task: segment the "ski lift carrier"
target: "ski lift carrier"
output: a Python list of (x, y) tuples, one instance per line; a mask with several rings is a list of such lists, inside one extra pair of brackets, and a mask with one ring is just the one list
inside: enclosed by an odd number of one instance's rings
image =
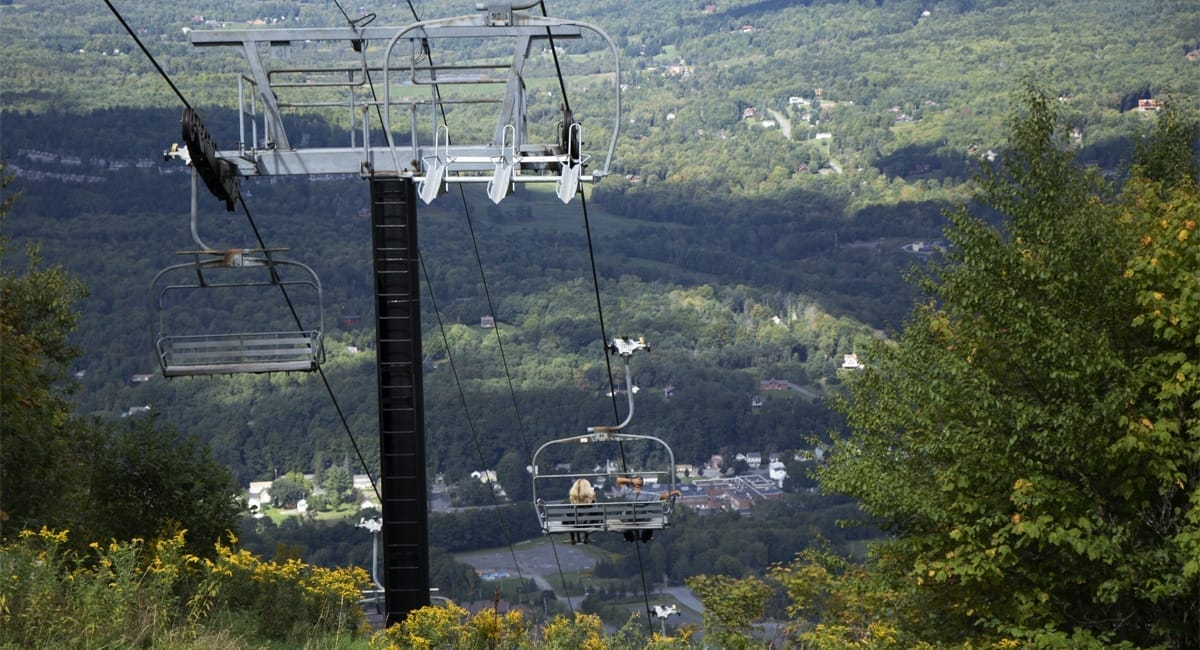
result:
[[(671, 526), (671, 517), (676, 498), (674, 455), (669, 446), (658, 437), (621, 433), (633, 418), (633, 388), (630, 358), (634, 352), (648, 348), (643, 339), (616, 338), (608, 348), (620, 356), (624, 362), (629, 411), (624, 421), (617, 425), (588, 427), (585, 435), (562, 438), (545, 442), (533, 455), (533, 498), (542, 533), (585, 533), (607, 531), (632, 532), (661, 530)], [(666, 487), (665, 498), (650, 500), (601, 500), (588, 504), (576, 504), (556, 499), (567, 493), (562, 487), (580, 479), (592, 481), (617, 477), (609, 472), (543, 472), (539, 461), (544, 459), (546, 454), (564, 450), (565, 445), (623, 443), (638, 442), (659, 450), (667, 461), (664, 467), (624, 472), (620, 475), (638, 475), (644, 478), (655, 478)], [(548, 495), (550, 486), (557, 486), (554, 501)]]
[[(157, 273), (152, 283), (151, 311), (158, 330), (153, 333), (156, 354), (164, 377), (197, 376), (228, 374), (315, 371), (324, 358), (322, 328), (306, 329), (193, 333), (173, 333), (168, 330), (169, 296), (174, 293), (201, 290), (220, 290), (274, 286), (283, 287), (302, 286), (320, 296), (321, 290), (319, 279), (311, 268), (299, 262), (275, 258), (274, 253), (285, 249), (186, 250), (179, 254), (193, 257), (193, 261), (170, 266)], [(245, 278), (232, 281), (215, 281), (210, 278), (215, 269), (247, 269), (260, 266), (265, 269), (265, 278)], [(284, 268), (299, 269), (300, 278), (283, 279)], [(172, 282), (167, 279), (182, 274), (189, 280)]]
[[(525, 77), (534, 74), (526, 64), (537, 49), (594, 33), (610, 51), (615, 79), (622, 78), (616, 43), (598, 27), (582, 22), (523, 13), (537, 3), (490, 2), (471, 15), (422, 21), (402, 27), (372, 26), (373, 14), (352, 22), (348, 27), (197, 30), (189, 32), (190, 41), (197, 46), (241, 48), (252, 69), (238, 78), (239, 140), (236, 150), (217, 150), (198, 120), (189, 120), (193, 126), (188, 148), (214, 194), (231, 206), (241, 177), (359, 173), (362, 177), (393, 176), (412, 178), (422, 201), (427, 204), (446, 191), (448, 184), (486, 183), (488, 197), (498, 205), (518, 184), (554, 183), (557, 196), (566, 204), (577, 194), (581, 182), (594, 182), (609, 174), (621, 121), (621, 86), (615, 83), (606, 150), (602, 157), (586, 150), (582, 124), (565, 104), (552, 142), (537, 142), (539, 121)], [(287, 113), (309, 110), (346, 111), (351, 121), (349, 146), (299, 148), (284, 124)], [(495, 105), (497, 116), (488, 142), (462, 144), (463, 137), (441, 121), (448, 109)], [(432, 61), (434, 54), (478, 39), (506, 41), (512, 59), (450, 64)], [(300, 47), (329, 46), (327, 59), (341, 53), (345, 58), (320, 64), (280, 65), (265, 53), (288, 49), (293, 43)], [(372, 113), (382, 122), (383, 142), (368, 124)], [(191, 144), (206, 140), (205, 151)]]
[[(199, 238), (197, 223), (197, 174), (193, 168), (192, 189), (192, 237), (201, 249), (178, 252), (192, 261), (169, 266), (158, 272), (151, 281), (150, 304), (152, 335), (156, 356), (165, 377), (198, 376), (228, 374), (315, 371), (324, 359), (323, 336), (324, 309), (320, 280), (312, 268), (299, 262), (280, 258), (276, 255), (287, 250), (280, 248), (254, 249), (215, 249)], [(174, 296), (215, 290), (231, 297), (244, 296), (268, 287), (295, 288), (304, 291), (317, 310), (317, 327), (309, 329), (253, 330), (234, 329), (237, 319), (230, 317), (201, 329), (195, 317), (180, 316), (172, 305)], [(192, 326), (185, 331), (174, 331), (181, 321)]]

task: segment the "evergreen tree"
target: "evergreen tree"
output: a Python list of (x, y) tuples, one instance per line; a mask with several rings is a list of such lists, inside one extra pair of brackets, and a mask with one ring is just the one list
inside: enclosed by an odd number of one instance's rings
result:
[(343, 465), (333, 465), (325, 471), (321, 486), (325, 491), (329, 503), (336, 505), (353, 502), (355, 498), (355, 492), (353, 488), (353, 477), (347, 468)]

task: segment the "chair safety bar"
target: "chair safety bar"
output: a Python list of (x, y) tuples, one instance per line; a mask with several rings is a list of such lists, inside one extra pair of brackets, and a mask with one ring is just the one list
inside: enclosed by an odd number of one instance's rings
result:
[(295, 371), (309, 372), (316, 369), (321, 361), (321, 331), (290, 331), (204, 335), (164, 336), (157, 339), (156, 347), (163, 374), (167, 377), (246, 373), (290, 372)]

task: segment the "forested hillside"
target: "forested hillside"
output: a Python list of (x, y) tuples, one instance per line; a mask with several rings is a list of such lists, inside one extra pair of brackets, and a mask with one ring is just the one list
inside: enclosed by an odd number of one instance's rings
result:
[[(611, 33), (624, 59), (627, 113), (616, 160), (621, 174), (598, 185), (591, 198), (601, 299), (610, 327), (649, 338), (655, 350), (638, 379), (650, 387), (676, 386), (672, 402), (650, 391), (638, 423), (656, 434), (679, 429), (678, 416), (705, 404), (705, 415), (689, 421), (680, 459), (697, 461), (726, 447), (789, 448), (829, 426), (819, 407), (795, 398), (751, 414), (748, 397), (759, 380), (776, 377), (820, 388), (866, 330), (844, 317), (887, 331), (897, 329), (913, 295), (899, 276), (917, 260), (899, 246), (940, 236), (941, 210), (961, 197), (976, 155), (1004, 148), (1000, 126), (1014, 80), (1033, 70), (1059, 91), (1083, 156), (1114, 171), (1144, 113), (1131, 110), (1137, 99), (1195, 92), (1197, 14), (1186, 3), (998, 2), (764, 3), (555, 3), (550, 12), (593, 22)], [(128, 377), (153, 370), (142, 322), (148, 278), (188, 247), (186, 173), (156, 160), (177, 134), (178, 100), (111, 14), (93, 3), (67, 3), (56, 6), (7, 5), (1, 45), (13, 71), (4, 78), (3, 156), (16, 170), (24, 196), (6, 227), (16, 235), (42, 241), (46, 255), (95, 282), (84, 310), (81, 406), (88, 412), (115, 414), (149, 403), (172, 420), (205, 432), (242, 479), (306, 467), (317, 452), (338, 459), (348, 451), (315, 387), (300, 379), (152, 383), (129, 389)], [(496, 391), (500, 360), (477, 324), (488, 308), (481, 284), (487, 280), (529, 424), (542, 436), (584, 426), (605, 413), (598, 321), (588, 270), (588, 245), (576, 211), (535, 195), (497, 205), (472, 204), (468, 223), (461, 207), (442, 201), (423, 212), (422, 248), (446, 337), (479, 399), (486, 452), (469, 463), (493, 464), (517, 434), (504, 389)], [(340, 324), (345, 316), (371, 323), (364, 183), (291, 179), (246, 182), (251, 207), (267, 241), (315, 267), (325, 285), (332, 371), (348, 395), (371, 394), (370, 329)], [(118, 7), (188, 100), (205, 110), (215, 135), (229, 139), (233, 57), (188, 45), (185, 30), (247, 24), (323, 26), (345, 21), (331, 3), (197, 3), (189, 5)], [(445, 457), (437, 441), (461, 449), (453, 391), (438, 380), (440, 334), (428, 309), (432, 462), (441, 471), (467, 461)], [(577, 111), (585, 114), (603, 79), (591, 79), (591, 54), (568, 50), (563, 62)], [(200, 230), (232, 234), (230, 246), (252, 243), (240, 219), (212, 210)], [(381, 25), (412, 22), (412, 11), (405, 6), (365, 7)], [(310, 120), (301, 130), (312, 143), (339, 141), (339, 125)], [(414, 3), (421, 19), (471, 11), (471, 3)], [(370, 440), (372, 405), (358, 398), (348, 406), (352, 423)], [(197, 391), (218, 391), (231, 413), (195, 397)], [(483, 273), (470, 255), (470, 226), (476, 229)], [(35, 24), (44, 36), (32, 42), (23, 33)], [(346, 344), (367, 351), (358, 357), (343, 354)]]
[[(494, 331), (479, 326), (489, 306), (481, 284), (486, 279), (496, 311), (504, 354), (518, 390), (526, 435), (537, 439), (574, 432), (612, 417), (594, 290), (590, 279), (588, 247), (579, 218), (565, 218), (553, 198), (527, 197), (515, 215), (473, 204), (474, 245), (460, 216), (436, 204), (422, 214), (422, 249), (433, 290), (425, 313), (431, 467), (457, 477), (522, 447)], [(150, 405), (165, 418), (204, 435), (243, 481), (310, 467), (315, 457), (338, 462), (352, 451), (320, 382), (300, 375), (164, 381), (160, 379), (130, 387), (130, 376), (158, 371), (151, 349), (150, 280), (159, 269), (179, 261), (173, 252), (189, 248), (186, 175), (167, 168), (98, 171), (96, 183), (65, 184), (58, 178), (25, 178), (14, 221), (41, 243), (47, 259), (63, 260), (84, 278), (111, 278), (91, 286), (78, 336), (84, 353), (75, 370), (82, 371), (77, 399), (85, 413), (115, 416), (133, 406)], [(763, 379), (779, 377), (819, 391), (857, 339), (872, 332), (849, 318), (832, 316), (812, 297), (723, 273), (720, 259), (704, 272), (684, 270), (628, 250), (639, 247), (638, 222), (592, 210), (603, 311), (613, 332), (646, 336), (654, 351), (638, 364), (636, 380), (647, 390), (640, 396), (639, 425), (678, 443), (680, 461), (698, 462), (727, 447), (790, 449), (828, 426), (824, 408), (799, 395), (773, 400), (768, 408), (753, 413), (749, 399)], [(315, 183), (292, 180), (252, 188), (249, 199), (266, 240), (290, 247), (289, 256), (314, 266), (324, 286), (329, 359), (324, 367), (351, 423), (368, 453), (374, 446), (374, 389), (373, 318), (364, 184), (356, 179)], [(448, 342), (481, 432), (483, 459), (449, 450), (472, 449), (444, 344)], [(71, 121), (14, 116), (12, 142), (48, 128), (71, 132)], [(211, 210), (199, 226), (204, 238), (238, 231), (235, 217)], [(729, 252), (723, 262), (783, 268), (785, 257)], [(907, 255), (897, 249), (886, 253), (891, 265), (902, 266)], [(170, 122), (168, 113), (143, 113), (138, 120)], [(684, 424), (677, 420), (703, 406), (706, 415)], [(248, 230), (229, 244), (252, 245)], [(63, 169), (59, 161), (23, 169)], [(479, 245), (482, 273), (469, 251)], [(143, 149), (151, 149), (155, 139), (142, 138)], [(662, 388), (676, 386), (669, 401)]]
[[(919, 564), (949, 597), (941, 619), (969, 627), (971, 591), (935, 571), (963, 564), (941, 554), (950, 514), (922, 510), (944, 499), (948, 509), (992, 508), (964, 528), (973, 558), (985, 553), (987, 530), (1018, 537), (1007, 501), (1024, 513), (1040, 507), (1019, 483), (997, 500), (993, 489), (1031, 478), (1012, 469), (958, 502), (950, 494), (968, 486), (921, 483), (926, 502), (899, 497), (929, 451), (922, 435), (942, 421), (925, 408), (925, 379), (947, 354), (964, 367), (976, 362), (973, 350), (919, 345), (889, 354), (916, 318), (917, 334), (959, 340), (940, 327), (935, 304), (920, 301), (911, 277), (928, 296), (944, 268), (946, 215), (1003, 232), (1015, 204), (996, 200), (995, 163), (1030, 143), (1014, 142), (1012, 91), (1032, 79), (1049, 100), (1054, 146), (1089, 174), (1074, 198), (1111, 206), (1163, 104), (1188, 113), (1200, 95), (1200, 12), (1192, 1), (1052, 0), (545, 2), (549, 14), (586, 20), (611, 34), (622, 57), (623, 112), (613, 174), (586, 192), (586, 217), (579, 200), (565, 206), (547, 190), (523, 189), (496, 206), (476, 187), (420, 207), (428, 473), (455, 483), (477, 469), (494, 468), (515, 501), (526, 500), (531, 447), (615, 418), (601, 333), (645, 336), (652, 350), (636, 358), (637, 432), (666, 439), (680, 463), (701, 464), (715, 454), (794, 452), (836, 438), (845, 459), (860, 445), (875, 454), (829, 471), (827, 484), (863, 500), (895, 531), (925, 534), (922, 548), (898, 546), (865, 577), (817, 553), (819, 589), (862, 589), (842, 610), (798, 607), (798, 620), (843, 620), (852, 635), (882, 609), (866, 601), (903, 591), (911, 614), (932, 598), (908, 581)], [(222, 247), (255, 247), (258, 237), (315, 269), (322, 282), (329, 390), (316, 374), (164, 380), (152, 352), (152, 277), (196, 244), (191, 231), (189, 170), (162, 153), (179, 139), (181, 100), (103, 3), (69, 1), (0, 5), (0, 160), (12, 176), (5, 199), (20, 195), (2, 224), (6, 238), (40, 243), (42, 258), (79, 277), (89, 290), (70, 340), (82, 352), (69, 369), (71, 406), (110, 424), (142, 412), (204, 442), (239, 483), (340, 466), (377, 474), (378, 448), (368, 185), (355, 175), (242, 180), (253, 223), (200, 191), (198, 235)], [(219, 143), (237, 141), (236, 77), (244, 65), (234, 53), (190, 46), (188, 30), (346, 25), (337, 2), (167, 2), (113, 3), (186, 100), (199, 109)], [(786, 534), (784, 526), (834, 529), (830, 512), (855, 516), (851, 505), (792, 496), (782, 507), (758, 510), (740, 549), (713, 534), (678, 541), (674, 558), (659, 546), (646, 556), (651, 568), (679, 580), (713, 564), (720, 548), (729, 574), (756, 574), (817, 537)], [(537, 108), (553, 122), (564, 99), (551, 78), (558, 63), (572, 107), (593, 139), (604, 140), (615, 83), (598, 42), (583, 40), (530, 63)], [(381, 5), (358, 3), (351, 17), (374, 13), (374, 25), (397, 25), (474, 11), (474, 1), (429, 0)], [(893, 390), (878, 372), (838, 412), (828, 406), (856, 376), (841, 368), (845, 354), (869, 352), (903, 366), (906, 383)], [(309, 146), (346, 142), (350, 138), (344, 110), (289, 116), (290, 128)], [(195, 320), (269, 320), (270, 302), (230, 295), (205, 304)], [(986, 359), (974, 388), (929, 376), (931, 386), (983, 394), (1009, 378), (1005, 363), (1022, 345)], [(995, 608), (997, 618), (1030, 611), (1028, 621), (1060, 626), (1062, 617), (1027, 593)], [(1080, 375), (1072, 356), (1046, 353), (1053, 386)], [(1105, 517), (1084, 512), (1051, 543), (1055, 552)], [(280, 60), (315, 61), (327, 52), (300, 43), (270, 48)], [(887, 434), (913, 424), (908, 457), (896, 458)], [(982, 350), (1013, 331), (999, 325), (969, 340)], [(838, 552), (874, 530), (835, 533)], [(1028, 630), (992, 621), (988, 629), (1007, 640)], [(1194, 475), (1168, 468), (1156, 475), (1165, 486)], [(22, 268), (21, 246), (9, 245), (4, 266)], [(1122, 589), (1169, 592), (1117, 575)], [(911, 640), (922, 638), (913, 621), (890, 621)], [(1052, 440), (1030, 453), (1053, 466)], [(625, 561), (601, 565), (611, 576), (635, 570)], [(948, 259), (961, 262), (965, 238), (960, 231)], [(435, 521), (442, 532), (465, 526), (466, 518)], [(995, 467), (996, 456), (975, 456), (979, 473)], [(761, 391), (769, 378), (786, 382), (793, 390)], [(793, 476), (790, 491), (812, 487), (810, 476)], [(978, 193), (978, 173), (992, 179), (992, 195)], [(1017, 554), (992, 548), (1008, 572)], [(714, 517), (709, 525), (736, 531), (737, 522)], [(974, 427), (974, 412), (964, 412), (953, 426)], [(992, 448), (968, 437), (955, 443), (966, 449)], [(1167, 624), (1138, 608), (1147, 628)], [(461, 544), (480, 543), (478, 537), (445, 533)], [(967, 298), (990, 305), (986, 286)], [(776, 573), (793, 597), (805, 590)], [(1037, 287), (1018, 308), (1036, 305)], [(871, 487), (888, 468), (886, 488)], [(1124, 440), (1127, 452), (1148, 441)], [(1162, 176), (1142, 169), (1142, 183)]]

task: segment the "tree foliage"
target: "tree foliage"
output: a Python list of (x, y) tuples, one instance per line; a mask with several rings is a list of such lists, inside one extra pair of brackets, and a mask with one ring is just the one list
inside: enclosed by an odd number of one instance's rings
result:
[[(146, 539), (190, 529), (192, 550), (203, 554), (228, 530), (235, 527), (239, 509), (231, 473), (213, 460), (209, 450), (192, 439), (180, 440), (170, 428), (158, 428), (153, 420), (127, 423), (126, 427), (76, 416), (69, 396), (73, 384), (67, 372), (79, 351), (67, 341), (78, 319), (73, 304), (87, 294), (84, 285), (60, 266), (43, 267), (36, 244), (26, 247), (27, 266), (20, 275), (0, 266), (0, 421), (4, 425), (0, 446), (0, 518), (6, 521), (4, 531), (51, 526), (82, 529), (95, 539)], [(0, 236), (0, 260), (6, 254), (7, 236)], [(0, 220), (12, 202), (9, 195), (0, 210)]]
[[(68, 365), (78, 352), (68, 343), (68, 335), (76, 326), (77, 316), (70, 305), (87, 293), (81, 283), (59, 266), (42, 267), (39, 247), (31, 243), (25, 250), (27, 265), (23, 272), (15, 275), (8, 266), (0, 267), (0, 356), (4, 368), (0, 375), (0, 420), (3, 424), (0, 471), (0, 515), (17, 527), (35, 524), (70, 525), (76, 511), (62, 506), (81, 503), (85, 486), (62, 468), (70, 466), (91, 443), (80, 422), (72, 417), (68, 386), (64, 382)], [(16, 196), (8, 192), (0, 209), (1, 224)], [(0, 261), (6, 257), (10, 237), (0, 233)], [(0, 165), (0, 190), (6, 189), (12, 178)]]
[[(1183, 647), (1196, 643), (1196, 557), (1200, 465), (1197, 461), (1198, 410), (1195, 287), (1200, 258), (1195, 240), (1195, 172), (1171, 175), (1166, 188), (1140, 166), (1124, 197), (1116, 198), (1098, 178), (1073, 162), (1056, 102), (1044, 89), (1027, 80), (1010, 122), (1009, 152), (979, 176), (979, 202), (1003, 218), (997, 227), (966, 207), (950, 212), (948, 260), (917, 280), (929, 298), (917, 305), (896, 342), (875, 344), (865, 356), (869, 365), (840, 404), (853, 433), (837, 440), (831, 460), (819, 473), (824, 488), (855, 496), (896, 535), (875, 567), (894, 572), (935, 624), (913, 632), (933, 641), (984, 635), (1062, 644), (1161, 643)], [(1168, 140), (1193, 131), (1175, 128), (1157, 133)], [(1153, 149), (1179, 151), (1181, 144), (1168, 142)], [(1176, 155), (1173, 168), (1194, 158)], [(1163, 124), (1183, 117), (1169, 112)]]
[(102, 433), (103, 443), (86, 465), (88, 469), (89, 504), (85, 527), (90, 538), (128, 540), (136, 538), (150, 538), (187, 530), (188, 551), (200, 555), (209, 553), (214, 543), (238, 528), (238, 520), (244, 508), (229, 469), (214, 460), (210, 451), (194, 437), (179, 436), (171, 427), (160, 425), (152, 419), (139, 418), (123, 427), (95, 425)]
[(349, 470), (343, 465), (334, 465), (326, 469), (320, 483), (330, 503), (337, 505), (354, 502), (356, 494), (353, 484), (353, 478)]
[[(918, 614), (906, 601), (908, 591), (890, 575), (825, 550), (813, 548), (798, 553), (794, 561), (772, 567), (768, 574), (787, 596), (789, 603), (786, 608), (790, 634), (813, 648), (864, 647), (913, 647), (917, 645), (915, 636), (905, 631), (939, 624), (935, 618)], [(883, 558), (876, 554), (876, 563)]]
[(752, 647), (748, 639), (752, 624), (763, 617), (771, 590), (761, 579), (753, 576), (739, 579), (720, 575), (700, 575), (688, 580), (687, 584), (705, 604), (704, 619), (706, 633), (722, 648)]
[(273, 505), (279, 508), (294, 509), (299, 501), (305, 499), (311, 491), (311, 485), (301, 472), (293, 471), (278, 478), (272, 482), (270, 490)]

